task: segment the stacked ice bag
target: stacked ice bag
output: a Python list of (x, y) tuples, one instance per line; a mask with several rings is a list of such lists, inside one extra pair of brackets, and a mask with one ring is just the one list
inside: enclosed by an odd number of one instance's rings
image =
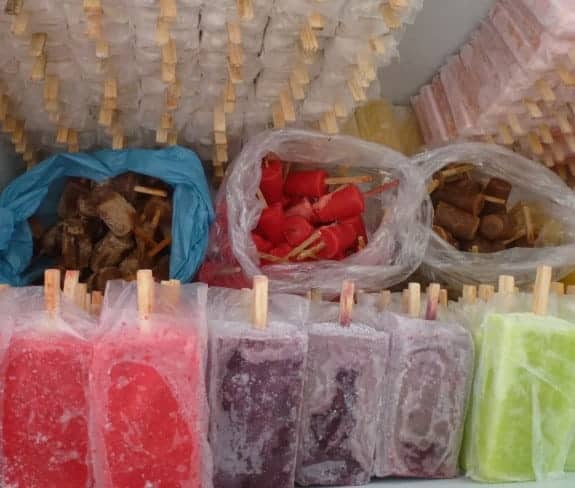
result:
[(515, 144), (525, 155), (538, 159), (556, 170), (562, 178), (574, 183), (573, 168), (566, 169), (565, 163), (575, 151), (575, 136), (573, 126), (575, 52), (572, 41), (574, 33), (575, 5), (569, 0), (498, 0), (489, 14), (458, 55), (451, 57), (429, 85), (423, 87), (413, 101), (427, 144), (438, 145), (458, 138), (475, 138), (507, 145)]

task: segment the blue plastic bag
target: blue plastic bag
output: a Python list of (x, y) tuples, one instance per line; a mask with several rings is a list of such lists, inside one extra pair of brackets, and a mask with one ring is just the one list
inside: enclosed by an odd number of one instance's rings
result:
[(174, 188), (173, 199), (172, 241), (170, 260), (170, 278), (188, 282), (194, 275), (202, 261), (207, 247), (209, 226), (213, 222), (214, 216), (210, 193), (201, 162), (194, 152), (178, 146), (173, 146), (162, 150), (146, 150), (134, 149), (118, 151), (104, 150), (93, 153), (60, 154), (47, 159), (13, 181), (0, 195), (0, 282), (16, 286), (28, 285), (43, 271), (42, 266), (29, 270), (33, 255), (33, 240), (27, 220), (42, 206), (44, 214), (48, 208), (55, 215), (57, 197), (53, 191), (59, 180), (68, 177), (87, 178), (99, 182), (129, 171), (158, 178)]

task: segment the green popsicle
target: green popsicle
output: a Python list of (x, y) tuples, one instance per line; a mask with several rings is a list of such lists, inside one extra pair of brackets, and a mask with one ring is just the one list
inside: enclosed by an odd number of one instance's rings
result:
[(543, 267), (539, 270), (535, 289), (533, 313), (493, 314), (486, 318), (482, 331), (482, 346), (475, 379), (470, 426), (468, 433), (467, 474), (474, 479), (482, 481), (516, 481), (552, 478), (562, 474), (575, 427), (575, 329), (572, 324), (561, 319), (545, 316), (550, 282), (550, 268)]

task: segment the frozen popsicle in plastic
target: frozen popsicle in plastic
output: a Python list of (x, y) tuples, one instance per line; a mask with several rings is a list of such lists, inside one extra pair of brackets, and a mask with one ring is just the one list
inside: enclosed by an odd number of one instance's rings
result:
[[(408, 301), (409, 317), (404, 317), (384, 312), (373, 325), (379, 330), (388, 331), (391, 335), (390, 357), (375, 459), (375, 474), (382, 477), (393, 476), (432, 478), (450, 478), (458, 475), (458, 457), (462, 439), (465, 415), (473, 371), (473, 345), (471, 335), (460, 325), (420, 319), (420, 295), (419, 284), (413, 283), (409, 285)], [(427, 315), (432, 320), (436, 312), (439, 289), (436, 293), (430, 294)]]
[(94, 324), (80, 311), (60, 306), (60, 270), (47, 270), (45, 274), (45, 310), (35, 309), (33, 297), (21, 305), (15, 324), (16, 328), (5, 359), (5, 378), (3, 390), (2, 447), (3, 460), (2, 486), (27, 487), (93, 487), (92, 455), (89, 446), (89, 409), (88, 380), (93, 348), (88, 335)]
[(154, 286), (151, 270), (139, 270), (137, 283), (126, 285), (110, 304), (113, 308), (103, 313), (102, 333), (95, 345), (91, 376), (92, 436), (96, 485), (103, 487), (134, 488), (148, 486), (165, 486), (199, 488), (211, 487), (211, 461), (207, 439), (207, 406), (204, 381), (206, 340), (205, 317), (206, 285), (180, 287), (178, 282)]
[(545, 316), (551, 279), (551, 268), (542, 265), (538, 270), (533, 297), (533, 313), (496, 313), (488, 316), (483, 325), (481, 350), (476, 373), (468, 438), (470, 445), (466, 451), (468, 476), (476, 480), (493, 482), (502, 481), (540, 480), (560, 476), (563, 472), (575, 425), (575, 384), (573, 380), (575, 372), (575, 329), (571, 323), (555, 317)]
[(254, 280), (252, 325), (244, 321), (213, 320), (210, 324), (210, 359), (209, 400), (211, 412), (210, 427), (210, 441), (214, 458), (214, 487), (221, 488), (292, 488), (294, 484), (299, 422), (302, 404), (307, 348), (307, 336), (295, 325), (274, 321), (267, 323), (267, 277), (257, 276)]
[(387, 364), (389, 337), (386, 332), (375, 330), (364, 324), (351, 320), (354, 297), (354, 282), (344, 282), (340, 299), (340, 324), (330, 322), (329, 317), (323, 322), (313, 322), (306, 327), (309, 337), (308, 360), (304, 391), (304, 400), (300, 430), (296, 479), (297, 483), (302, 486), (317, 485), (355, 485), (368, 483), (373, 470), (377, 428)]
[(327, 193), (329, 185), (335, 185), (368, 182), (373, 178), (369, 176), (339, 177), (330, 177), (326, 171), (320, 170), (309, 170), (307, 171), (299, 171), (290, 173), (286, 179), (284, 189), (286, 194), (299, 197), (321, 197)]

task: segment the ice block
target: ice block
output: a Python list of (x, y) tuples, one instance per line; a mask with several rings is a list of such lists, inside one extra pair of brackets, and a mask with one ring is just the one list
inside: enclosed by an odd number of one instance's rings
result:
[(92, 351), (92, 344), (86, 337), (87, 318), (76, 312), (67, 313), (66, 318), (60, 311), (60, 271), (47, 269), (45, 276), (45, 288), (46, 312), (26, 312), (29, 303), (23, 306), (6, 357), (3, 396), (2, 440), (3, 465), (2, 485), (27, 488), (44, 487), (93, 487), (92, 457), (89, 442), (88, 418), (89, 414), (88, 382)]
[(285, 214), (287, 217), (294, 216), (300, 216), (304, 218), (309, 222), (313, 224), (316, 220), (314, 211), (311, 203), (308, 198), (303, 198), (298, 202), (285, 210)]
[(351, 184), (323, 196), (313, 205), (314, 211), (319, 221), (324, 223), (328, 223), (355, 217), (361, 214), (365, 209), (365, 203), (363, 195), (356, 185)]
[(321, 247), (317, 255), (323, 259), (334, 259), (341, 255), (356, 243), (358, 237), (352, 225), (345, 223), (341, 223), (322, 227), (320, 228), (322, 249)]
[(92, 434), (96, 486), (126, 488), (152, 486), (203, 488), (211, 486), (211, 462), (207, 440), (207, 406), (204, 381), (205, 367), (205, 314), (206, 286), (181, 288), (174, 283), (155, 287), (150, 270), (139, 270), (137, 285), (129, 284), (114, 303), (114, 309), (105, 314), (109, 321), (102, 324), (104, 331), (95, 346), (91, 374)]
[(368, 176), (336, 177), (330, 177), (326, 171), (320, 170), (296, 171), (289, 174), (286, 179), (284, 189), (286, 194), (299, 197), (308, 197), (317, 198), (326, 194), (330, 185), (368, 182), (372, 179)]
[(575, 372), (575, 330), (571, 323), (558, 318), (545, 315), (551, 278), (551, 269), (542, 265), (538, 270), (533, 299), (533, 313), (497, 313), (487, 316), (483, 326), (481, 350), (474, 385), (467, 457), (467, 474), (474, 479), (482, 481), (515, 481), (554, 478), (562, 474), (575, 427), (575, 384), (572, 379)]
[(244, 322), (212, 321), (210, 325), (210, 364), (209, 397), (211, 413), (210, 426), (210, 440), (214, 458), (214, 488), (292, 488), (294, 484), (295, 467), (307, 350), (307, 336), (294, 325), (273, 321), (267, 324), (267, 278), (257, 276), (254, 280), (253, 326)]
[[(386, 372), (389, 338), (387, 333), (377, 331), (357, 321), (346, 325), (326, 322), (310, 323), (306, 328), (309, 339), (308, 359), (304, 391), (304, 401), (300, 429), (296, 481), (300, 485), (355, 485), (368, 483), (373, 470), (376, 434)], [(353, 283), (344, 282), (340, 304), (343, 323), (350, 319), (353, 302)]]
[(428, 478), (448, 478), (457, 476), (459, 472), (457, 463), (462, 439), (465, 415), (473, 371), (473, 343), (469, 332), (459, 325), (430, 320), (419, 319), (420, 299), (419, 285), (412, 283), (409, 288), (408, 299), (409, 318), (386, 312), (380, 315), (374, 326), (391, 334), (391, 342), (389, 364), (375, 458), (375, 474), (382, 477), (393, 476)]

